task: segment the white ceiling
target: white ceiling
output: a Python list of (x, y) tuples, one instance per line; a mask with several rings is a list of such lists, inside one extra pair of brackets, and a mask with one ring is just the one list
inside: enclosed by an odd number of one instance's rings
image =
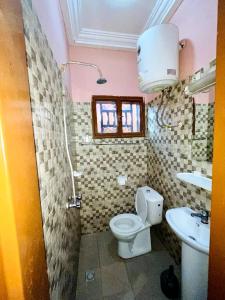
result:
[(136, 43), (139, 35), (146, 29), (151, 26), (162, 23), (168, 22), (183, 0), (60, 0), (68, 38), (71, 45), (83, 45), (95, 47), (104, 47), (117, 49), (134, 50), (136, 47)]
[(80, 23), (82, 28), (86, 28), (105, 31), (114, 32), (133, 34), (140, 34), (144, 26), (153, 7), (157, 0), (96, 0), (92, 1), (88, 0), (81, 0), (80, 3)]

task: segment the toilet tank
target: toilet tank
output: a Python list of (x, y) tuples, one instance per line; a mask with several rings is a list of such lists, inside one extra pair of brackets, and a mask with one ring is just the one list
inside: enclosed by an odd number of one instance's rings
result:
[(145, 196), (146, 194), (147, 210), (147, 218), (146, 220), (149, 224), (154, 225), (161, 223), (162, 219), (163, 201), (164, 200), (163, 198), (158, 192), (151, 188), (147, 186), (145, 186), (144, 188), (143, 186), (144, 192)]

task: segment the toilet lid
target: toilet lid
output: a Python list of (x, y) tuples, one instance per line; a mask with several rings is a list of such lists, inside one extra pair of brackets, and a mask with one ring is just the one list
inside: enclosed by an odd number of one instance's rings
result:
[(145, 223), (147, 216), (147, 204), (144, 192), (144, 190), (140, 188), (137, 191), (135, 201), (135, 205), (136, 211), (138, 215), (142, 220), (143, 223)]

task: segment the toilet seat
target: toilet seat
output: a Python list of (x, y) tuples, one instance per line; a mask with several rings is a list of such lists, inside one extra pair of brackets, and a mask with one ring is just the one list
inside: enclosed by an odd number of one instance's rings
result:
[(127, 236), (131, 235), (139, 230), (144, 226), (147, 216), (147, 203), (143, 192), (140, 188), (137, 192), (135, 200), (135, 206), (137, 214), (137, 215), (129, 213), (120, 214), (112, 218), (110, 222), (110, 226), (111, 230), (119, 235), (123, 236)]
[(135, 232), (139, 229), (144, 225), (140, 217), (136, 215), (127, 213), (123, 213), (125, 214), (120, 214), (114, 217), (110, 220), (110, 226), (111, 230), (121, 235), (127, 235), (131, 234)]

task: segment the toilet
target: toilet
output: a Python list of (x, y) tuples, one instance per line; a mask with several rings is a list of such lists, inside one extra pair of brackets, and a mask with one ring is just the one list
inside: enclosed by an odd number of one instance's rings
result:
[(137, 188), (135, 199), (135, 206), (137, 214), (128, 213), (120, 214), (116, 216), (111, 219), (109, 224), (112, 232), (116, 239), (118, 239), (118, 255), (123, 258), (130, 258), (144, 254), (151, 251), (151, 247), (150, 226), (158, 224), (162, 222), (163, 197), (157, 192), (153, 189), (147, 186)]

